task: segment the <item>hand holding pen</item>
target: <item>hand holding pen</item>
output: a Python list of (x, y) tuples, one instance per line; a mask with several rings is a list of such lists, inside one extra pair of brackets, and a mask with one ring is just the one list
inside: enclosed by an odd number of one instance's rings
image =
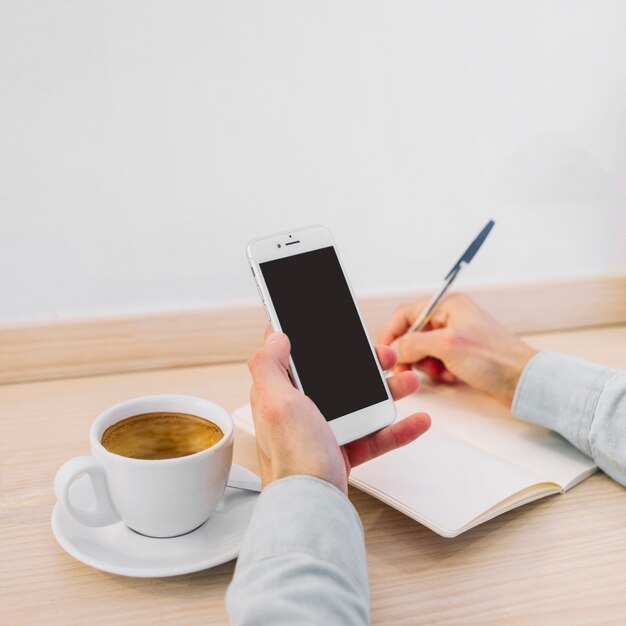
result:
[[(415, 368), (424, 372), (437, 382), (452, 383), (460, 380), (495, 397), (507, 406), (511, 404), (518, 380), (528, 361), (536, 352), (482, 309), (470, 298), (463, 294), (443, 295), (458, 274), (460, 267), (473, 257), (484, 238), (483, 231), (462, 256), (444, 280), (444, 285), (430, 301), (422, 300), (407, 304), (399, 308), (392, 317), (380, 338), (380, 343), (392, 346), (398, 355), (396, 371), (409, 370)], [(424, 332), (412, 332), (419, 327)]]

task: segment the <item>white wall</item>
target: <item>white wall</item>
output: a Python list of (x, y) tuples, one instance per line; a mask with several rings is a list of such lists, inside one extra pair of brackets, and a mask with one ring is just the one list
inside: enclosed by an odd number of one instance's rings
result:
[(253, 236), (315, 222), (325, 223), (333, 230), (357, 290), (406, 289), (436, 282), (490, 216), (498, 221), (490, 240), (463, 279), (467, 282), (495, 282), (626, 270), (626, 3), (622, 1), (403, 1), (179, 1), (0, 1), (0, 321), (198, 306), (238, 297), (257, 297), (244, 257), (245, 242)]

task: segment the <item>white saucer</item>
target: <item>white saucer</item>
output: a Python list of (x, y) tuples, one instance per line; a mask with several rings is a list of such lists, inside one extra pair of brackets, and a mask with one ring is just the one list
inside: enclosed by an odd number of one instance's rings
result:
[[(179, 575), (202, 570), (224, 563), (237, 557), (259, 493), (227, 488), (223, 499), (218, 508), (201, 527), (185, 535), (168, 539), (151, 538), (136, 533), (120, 522), (103, 527), (93, 528), (82, 525), (69, 516), (57, 502), (52, 513), (52, 531), (57, 541), (65, 551), (78, 560), (92, 567), (114, 574), (136, 577), (162, 577)], [(88, 476), (83, 476), (70, 487), (70, 499), (79, 508), (89, 508), (96, 505)], [(258, 479), (254, 473), (238, 465), (232, 465), (231, 477), (238, 480)]]

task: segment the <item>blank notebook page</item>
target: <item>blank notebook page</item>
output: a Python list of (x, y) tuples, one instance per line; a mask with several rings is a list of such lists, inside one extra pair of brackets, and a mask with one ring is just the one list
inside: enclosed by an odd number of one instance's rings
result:
[[(431, 415), (433, 422), (430, 430), (414, 443), (353, 469), (351, 479), (352, 483), (420, 521), (445, 536), (454, 536), (479, 517), (511, 496), (540, 484), (536, 496), (559, 492), (591, 474), (595, 469), (593, 462), (558, 435), (541, 427), (513, 418), (506, 408), (487, 396), (464, 386), (460, 388), (424, 384), (421, 391), (396, 403), (399, 419), (417, 411), (425, 411)], [(526, 493), (520, 500), (529, 499)]]
[[(444, 536), (455, 536), (495, 507), (507, 500), (507, 506), (565, 490), (591, 474), (596, 468), (593, 462), (558, 435), (542, 427), (513, 418), (507, 409), (491, 398), (466, 386), (433, 386), (425, 382), (419, 392), (396, 403), (398, 420), (414, 412), (428, 412), (433, 422), (429, 431), (413, 443), (354, 468), (350, 479), (351, 483), (426, 525)], [(254, 432), (249, 405), (236, 411), (234, 415), (237, 424), (249, 431)]]

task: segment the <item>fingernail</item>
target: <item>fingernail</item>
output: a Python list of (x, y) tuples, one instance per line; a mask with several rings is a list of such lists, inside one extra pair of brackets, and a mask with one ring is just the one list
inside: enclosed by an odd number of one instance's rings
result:
[(272, 332), (267, 338), (265, 342), (265, 345), (269, 345), (283, 340), (283, 333), (279, 332)]

